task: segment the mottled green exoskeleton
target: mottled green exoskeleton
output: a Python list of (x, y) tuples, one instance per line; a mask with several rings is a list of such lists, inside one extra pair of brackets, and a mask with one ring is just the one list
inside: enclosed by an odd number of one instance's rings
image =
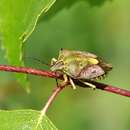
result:
[(88, 52), (80, 51), (74, 51), (63, 49), (61, 49), (59, 53), (58, 59), (53, 58), (51, 62), (51, 70), (54, 71), (58, 71), (63, 73), (65, 82), (66, 81), (69, 80), (71, 84), (74, 89), (76, 88), (74, 83), (73, 80), (74, 79), (76, 79), (83, 83), (92, 88), (96, 88), (96, 86), (84, 80), (94, 80), (101, 79), (104, 75), (108, 74), (106, 73), (112, 69), (112, 67), (111, 65), (106, 63), (100, 58), (94, 54)]

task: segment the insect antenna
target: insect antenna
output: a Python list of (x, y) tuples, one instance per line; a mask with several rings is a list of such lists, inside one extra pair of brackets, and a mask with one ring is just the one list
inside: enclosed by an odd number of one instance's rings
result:
[(24, 57), (25, 61), (27, 59), (32, 59), (30, 60), (36, 61), (43, 65), (50, 66), (52, 66), (50, 64), (45, 62), (33, 57)]
[[(34, 61), (36, 61), (42, 64), (43, 65), (49, 66), (50, 68), (51, 64), (49, 64), (36, 58), (32, 57), (24, 57), (24, 59), (30, 59)], [(59, 85), (58, 80), (59, 79), (55, 79), (57, 87)]]

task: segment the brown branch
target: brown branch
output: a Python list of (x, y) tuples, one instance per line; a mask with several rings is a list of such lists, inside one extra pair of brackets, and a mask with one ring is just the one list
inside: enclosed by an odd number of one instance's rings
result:
[(0, 71), (5, 71), (14, 72), (23, 73), (35, 75), (47, 77), (53, 78), (57, 78), (55, 77), (59, 78), (60, 76), (57, 72), (57, 75), (55, 72), (44, 70), (34, 69), (30, 67), (20, 67), (5, 65), (0, 65)]
[[(87, 81), (95, 85), (97, 89), (103, 90), (109, 92), (117, 94), (128, 97), (130, 97), (130, 91), (128, 90), (117, 87), (110, 85), (102, 83), (101, 83), (94, 81)], [(87, 86), (80, 82), (75, 81), (77, 85), (79, 85), (81, 87), (86, 88)]]
[[(6, 71), (13, 72), (24, 73), (36, 75), (46, 77), (54, 78), (59, 79), (63, 79), (63, 78), (61, 74), (50, 71), (44, 70), (35, 69), (28, 67), (20, 67), (12, 66), (4, 65), (0, 65), (0, 71)], [(120, 87), (116, 87), (109, 85), (93, 81), (89, 81), (88, 79), (88, 82), (92, 83), (97, 86), (96, 87), (96, 88), (102, 90), (113, 93), (128, 97), (130, 97), (130, 91), (124, 89), (118, 88)], [(81, 87), (87, 87), (87, 86), (77, 80), (74, 80), (75, 83)]]
[(54, 89), (51, 95), (43, 108), (41, 112), (42, 114), (40, 115), (45, 115), (45, 114), (52, 103), (56, 97), (62, 90), (63, 89), (70, 83), (68, 82), (61, 82), (61, 84), (60, 84), (55, 88)]
[(49, 108), (56, 97), (62, 90), (63, 89), (70, 83), (68, 82), (61, 82), (61, 84), (60, 84), (57, 86), (56, 86), (48, 100), (41, 111), (41, 113), (36, 126), (35, 129), (37, 129), (42, 120), (46, 113), (48, 109)]

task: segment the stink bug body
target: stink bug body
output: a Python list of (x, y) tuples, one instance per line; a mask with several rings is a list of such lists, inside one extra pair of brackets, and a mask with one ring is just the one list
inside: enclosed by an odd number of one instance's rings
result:
[(65, 80), (67, 80), (69, 79), (72, 86), (75, 88), (75, 86), (72, 79), (76, 79), (89, 86), (93, 88), (96, 88), (96, 86), (92, 84), (85, 81), (86, 80), (94, 80), (99, 79), (105, 75), (109, 71), (113, 68), (112, 67), (111, 65), (106, 63), (100, 58), (94, 54), (88, 52), (80, 51), (74, 51), (63, 49), (61, 49), (59, 53), (58, 59), (53, 58), (51, 62), (51, 70), (54, 71), (59, 71), (63, 73)]

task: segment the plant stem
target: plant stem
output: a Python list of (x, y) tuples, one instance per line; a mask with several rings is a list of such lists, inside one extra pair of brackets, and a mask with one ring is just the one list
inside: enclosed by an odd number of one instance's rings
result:
[(14, 72), (23, 73), (35, 75), (47, 77), (53, 78), (57, 78), (55, 77), (59, 78), (61, 76), (59, 74), (51, 71), (44, 70), (34, 69), (30, 67), (20, 67), (14, 66), (4, 65), (0, 65), (0, 71), (5, 71)]
[[(28, 67), (20, 67), (5, 65), (0, 65), (0, 71), (5, 71), (14, 72), (23, 73), (36, 75), (46, 77), (52, 78), (59, 79), (63, 80), (63, 78), (61, 74), (51, 71), (43, 70), (35, 69)], [(89, 81), (89, 80), (87, 81), (97, 86), (96, 87), (96, 88), (102, 90), (113, 93), (128, 97), (130, 97), (130, 91), (123, 89), (121, 89), (121, 88), (110, 85), (105, 84), (93, 81)], [(87, 86), (77, 80), (73, 80), (75, 81), (73, 82), (81, 87), (85, 87), (86, 88)]]
[(53, 91), (51, 96), (49, 98), (42, 110), (41, 112), (42, 114), (41, 113), (42, 116), (45, 115), (45, 114), (47, 111), (49, 107), (50, 106), (57, 95), (62, 89), (61, 87), (56, 87)]
[(38, 122), (36, 126), (36, 128), (37, 128), (39, 124), (40, 124), (48, 109), (49, 108), (56, 97), (69, 83), (67, 82), (63, 82), (65, 81), (61, 82), (61, 84), (60, 84), (53, 89), (55, 90), (53, 90), (51, 95), (48, 99), (46, 103), (41, 111), (40, 118), (39, 116)]
[(63, 82), (55, 88), (54, 89), (51, 95), (43, 108), (41, 112), (42, 112), (42, 115), (46, 115), (45, 114), (52, 103), (58, 94), (65, 88), (68, 83), (69, 82)]
[[(95, 85), (97, 89), (103, 90), (109, 92), (124, 96), (129, 97), (130, 97), (130, 91), (128, 90), (117, 87), (110, 85), (108, 85), (106, 84), (93, 81), (87, 81)], [(86, 88), (87, 86), (81, 83), (76, 81), (76, 84), (80, 86), (81, 87)]]

